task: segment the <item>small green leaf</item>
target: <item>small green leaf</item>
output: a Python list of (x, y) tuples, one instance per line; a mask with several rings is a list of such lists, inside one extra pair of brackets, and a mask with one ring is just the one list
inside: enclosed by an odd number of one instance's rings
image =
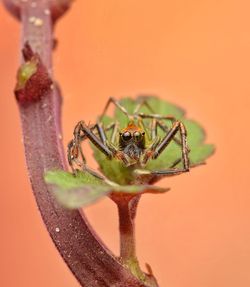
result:
[(156, 186), (146, 185), (131, 185), (123, 186), (110, 182), (110, 184), (98, 179), (92, 175), (87, 172), (83, 172), (79, 171), (76, 176), (68, 172), (60, 170), (56, 170), (54, 171), (50, 171), (45, 174), (45, 179), (46, 183), (50, 185), (51, 189), (55, 196), (58, 202), (63, 206), (70, 209), (74, 209), (83, 207), (95, 202), (100, 199), (105, 195), (112, 193), (116, 193), (119, 195), (135, 195), (145, 193), (162, 193), (170, 190), (166, 188), (161, 188)]

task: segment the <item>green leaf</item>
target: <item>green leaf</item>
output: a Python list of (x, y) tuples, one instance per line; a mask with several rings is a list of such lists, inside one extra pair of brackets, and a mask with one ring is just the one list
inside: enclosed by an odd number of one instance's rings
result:
[(56, 170), (52, 171), (48, 171), (45, 175), (45, 179), (47, 183), (52, 184), (58, 185), (61, 188), (67, 189), (80, 187), (84, 184), (98, 185), (102, 185), (105, 183), (99, 179), (87, 172), (82, 172), (78, 171), (76, 176), (71, 173), (63, 171), (64, 170)]
[(79, 171), (76, 176), (68, 172), (60, 170), (56, 170), (54, 171), (50, 171), (45, 174), (45, 182), (49, 185), (57, 200), (60, 204), (67, 208), (72, 209), (80, 208), (86, 206), (95, 202), (100, 199), (105, 195), (112, 193), (116, 193), (120, 195), (135, 195), (145, 193), (162, 193), (170, 190), (166, 188), (161, 188), (156, 186), (146, 185), (131, 185), (123, 186), (110, 182), (105, 182), (95, 177), (87, 172), (83, 172)]
[(101, 198), (109, 192), (109, 187), (100, 180), (88, 173), (78, 172), (76, 176), (68, 172), (60, 170), (56, 170), (54, 171), (50, 171), (45, 174), (45, 179), (46, 183), (50, 185), (53, 192), (56, 198), (60, 204), (67, 208), (79, 208), (85, 206), (94, 202)]
[(191, 151), (190, 158), (191, 162), (193, 165), (197, 164), (202, 163), (210, 156), (214, 153), (215, 148), (214, 145), (210, 144), (202, 144), (204, 145), (197, 146), (195, 151)]
[[(149, 98), (144, 96), (147, 100), (149, 106), (152, 108), (153, 112), (149, 110), (149, 108), (145, 106), (141, 108), (139, 112), (146, 114), (150, 114), (155, 113), (159, 115), (171, 115), (183, 122), (187, 130), (187, 137), (188, 145), (191, 151), (190, 151), (189, 155), (191, 167), (203, 163), (214, 151), (214, 146), (210, 144), (205, 144), (205, 132), (201, 125), (196, 121), (185, 118), (185, 113), (182, 109), (159, 98), (150, 96)], [(133, 172), (134, 168), (132, 167), (125, 167), (123, 163), (115, 159), (109, 161), (96, 147), (92, 146), (94, 152), (94, 156), (98, 163), (102, 172), (111, 180), (123, 185), (126, 184), (130, 184), (138, 180)], [(172, 141), (156, 160), (149, 160), (145, 168), (147, 170), (164, 170), (170, 168), (176, 160), (181, 159), (181, 146)], [(115, 108), (113, 119), (109, 116), (109, 123), (117, 120), (121, 129), (128, 125), (128, 118), (117, 108)], [(126, 108), (129, 113), (132, 114), (141, 98), (141, 97), (135, 98), (137, 99), (125, 98), (120, 100), (119, 103)], [(144, 120), (144, 121), (148, 134), (150, 134), (150, 119)], [(158, 134), (162, 139), (167, 133), (158, 128)], [(170, 120), (162, 120), (170, 130), (172, 124)], [(176, 168), (182, 167), (182, 163), (179, 163)], [(118, 146), (118, 136), (115, 144)], [(176, 135), (176, 138), (180, 139), (180, 135)], [(110, 139), (110, 135), (108, 132), (108, 139)], [(150, 141), (146, 144), (150, 145)], [(106, 124), (103, 120), (104, 126)]]

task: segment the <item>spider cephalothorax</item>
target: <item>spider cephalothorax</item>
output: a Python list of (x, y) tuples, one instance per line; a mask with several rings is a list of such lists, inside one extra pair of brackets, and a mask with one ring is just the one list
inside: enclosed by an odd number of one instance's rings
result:
[[(175, 141), (181, 148), (182, 154), (181, 158), (177, 159), (170, 169), (153, 171), (147, 171), (148, 173), (156, 175), (169, 175), (178, 174), (189, 170), (189, 160), (188, 156), (189, 150), (187, 144), (187, 136), (184, 124), (173, 117), (168, 115), (160, 115), (156, 114), (147, 102), (146, 98), (141, 98), (132, 114), (129, 114), (127, 110), (117, 100), (110, 98), (106, 105), (102, 114), (98, 121), (95, 125), (87, 126), (82, 120), (77, 124), (74, 131), (74, 139), (68, 144), (68, 160), (73, 172), (79, 168), (90, 172), (101, 179), (103, 177), (87, 167), (85, 158), (81, 148), (81, 142), (87, 138), (103, 153), (110, 159), (116, 159), (121, 161), (126, 166), (133, 166), (136, 168), (144, 168), (149, 160), (155, 160), (165, 149), (171, 141)], [(104, 127), (102, 120), (111, 102), (128, 118), (128, 123), (126, 127), (120, 130), (119, 123), (116, 121)], [(146, 114), (139, 112), (142, 106), (146, 106), (150, 113)], [(157, 135), (158, 128), (166, 134), (162, 138)], [(165, 121), (171, 121), (173, 127), (169, 128), (165, 123)], [(183, 168), (176, 168), (174, 167), (181, 162), (183, 162)], [(145, 120), (150, 121), (149, 125), (145, 125)], [(111, 137), (107, 137), (107, 132), (111, 132)], [(180, 138), (175, 137), (178, 132), (180, 134)]]
[(127, 157), (137, 162), (139, 161), (141, 156), (144, 152), (146, 147), (145, 142), (145, 132), (132, 121), (130, 121), (127, 127), (121, 131), (120, 130), (119, 137), (119, 150), (124, 153)]

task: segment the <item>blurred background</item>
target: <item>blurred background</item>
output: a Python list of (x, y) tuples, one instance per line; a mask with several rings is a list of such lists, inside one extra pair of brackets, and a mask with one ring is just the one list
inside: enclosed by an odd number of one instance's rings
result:
[[(249, 170), (249, 129), (250, 87), (249, 83), (250, 61), (250, 33), (249, 2), (243, 0), (199, 1), (195, 0), (157, 1), (133, 0), (119, 1), (77, 0), (64, 18), (59, 21), (56, 30), (58, 46), (54, 54), (54, 73), (61, 86), (64, 96), (63, 115), (64, 145), (71, 139), (74, 124), (81, 119), (94, 122), (109, 97), (135, 96), (141, 93), (155, 94), (186, 109), (188, 117), (198, 120), (207, 129), (207, 143), (216, 143), (216, 154), (206, 161), (208, 165), (193, 169), (191, 173), (160, 181), (160, 185), (171, 187), (171, 192), (160, 196), (144, 195), (138, 209), (137, 231), (138, 256), (143, 267), (145, 262), (149, 262), (161, 286), (182, 287), (250, 287), (250, 236), (249, 221), (250, 217)], [(63, 262), (49, 237), (36, 206), (29, 183), (24, 159), (18, 109), (12, 92), (19, 60), (20, 25), (0, 6), (0, 109), (1, 152), (0, 249), (0, 287), (78, 287), (79, 285)], [(85, 210), (91, 223), (107, 245), (117, 254), (119, 245), (116, 208), (110, 200), (105, 199)]]

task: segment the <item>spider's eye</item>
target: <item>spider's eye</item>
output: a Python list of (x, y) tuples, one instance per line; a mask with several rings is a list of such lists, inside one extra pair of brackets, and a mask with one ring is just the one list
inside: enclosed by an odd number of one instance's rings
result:
[(126, 131), (128, 132), (124, 132), (122, 135), (123, 140), (126, 141), (130, 140), (132, 136), (130, 132)]
[(134, 132), (133, 137), (134, 135), (135, 140), (137, 140), (137, 141), (141, 139), (141, 135), (142, 135), (139, 131), (135, 131), (137, 132)]

